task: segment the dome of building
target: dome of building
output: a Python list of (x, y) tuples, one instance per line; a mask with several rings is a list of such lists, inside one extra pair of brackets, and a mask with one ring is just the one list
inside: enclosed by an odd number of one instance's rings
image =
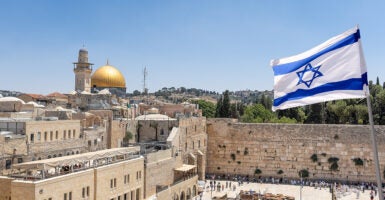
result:
[(124, 77), (119, 70), (112, 66), (108, 65), (108, 62), (107, 65), (101, 67), (97, 69), (94, 73), (91, 78), (91, 83), (92, 87), (103, 88), (126, 88), (125, 79)]
[(14, 97), (2, 97), (1, 99), (0, 97), (0, 102), (18, 102), (16, 101), (23, 103), (21, 104), (25, 104), (26, 103), (22, 100), (18, 98)]

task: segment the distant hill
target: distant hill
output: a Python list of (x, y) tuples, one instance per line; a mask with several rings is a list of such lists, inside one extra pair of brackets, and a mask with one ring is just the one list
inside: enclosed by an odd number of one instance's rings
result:
[[(163, 86), (163, 88), (153, 93), (148, 94), (154, 96), (159, 99), (165, 102), (174, 103), (180, 103), (192, 99), (201, 99), (215, 103), (220, 97), (221, 93), (215, 91), (211, 91), (202, 89), (181, 87), (177, 88), (173, 87), (168, 88)], [(271, 99), (273, 96), (273, 91), (243, 90), (238, 91), (229, 91), (231, 101), (235, 102), (239, 102), (247, 104), (255, 103), (257, 99), (261, 98), (262, 95), (269, 96)], [(142, 96), (143, 94), (137, 90), (133, 91), (135, 92), (128, 94), (131, 98), (132, 97)]]

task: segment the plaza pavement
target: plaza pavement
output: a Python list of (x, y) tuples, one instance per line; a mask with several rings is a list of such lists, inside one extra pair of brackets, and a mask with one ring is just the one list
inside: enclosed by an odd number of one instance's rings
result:
[[(236, 194), (238, 194), (240, 190), (248, 191), (252, 190), (256, 192), (277, 194), (281, 194), (295, 197), (295, 200), (300, 200), (300, 186), (296, 185), (273, 184), (261, 183), (245, 183), (239, 187), (237, 182), (232, 181), (232, 186), (236, 183), (236, 190), (234, 191), (224, 187), (224, 191), (216, 192), (218, 191), (212, 191), (206, 188), (209, 184), (210, 180), (207, 180), (203, 194), (202, 200), (210, 200), (212, 194), (212, 197), (220, 197), (226, 194), (230, 198), (235, 198)], [(317, 188), (308, 186), (304, 186), (302, 190), (302, 200), (331, 200), (332, 198), (328, 188)], [(338, 200), (370, 200), (370, 191), (366, 190), (365, 192), (359, 191), (359, 195), (357, 199), (357, 194), (355, 189), (351, 189), (344, 193), (339, 196)], [(218, 181), (222, 184), (226, 185), (226, 181)], [(378, 196), (373, 199), (377, 200)]]

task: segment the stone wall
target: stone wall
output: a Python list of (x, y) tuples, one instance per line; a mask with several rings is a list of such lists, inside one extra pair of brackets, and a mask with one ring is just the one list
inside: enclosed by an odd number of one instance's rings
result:
[[(207, 161), (207, 173), (222, 174), (230, 175), (237, 174), (256, 176), (290, 178), (299, 178), (298, 172), (303, 169), (309, 170), (309, 178), (314, 179), (336, 179), (354, 181), (375, 181), (375, 172), (369, 126), (359, 125), (326, 125), (316, 124), (312, 125), (296, 124), (257, 124), (237, 123), (237, 121), (232, 119), (207, 119), (208, 144)], [(382, 177), (385, 166), (385, 126), (376, 126), (379, 157)], [(330, 170), (332, 163), (327, 161), (334, 158), (338, 158), (338, 170)], [(353, 160), (354, 158), (363, 160), (363, 165), (357, 165)], [(311, 158), (313, 154), (317, 156), (317, 160), (313, 162)], [(256, 169), (260, 169), (261, 174), (255, 174)], [(280, 170), (284, 173), (278, 174)]]
[(171, 131), (174, 126), (178, 126), (178, 121), (174, 119), (169, 119), (171, 120), (138, 120), (139, 132), (139, 142), (146, 142), (159, 141), (163, 142), (167, 141), (167, 139)]
[(193, 165), (197, 165), (197, 171), (199, 176), (199, 180), (204, 180), (205, 169), (206, 163), (204, 162), (206, 159), (207, 144), (206, 123), (206, 117), (192, 117), (190, 118), (181, 118), (179, 121), (178, 133), (180, 141), (179, 142), (179, 148), (183, 153), (183, 159), (184, 163)]
[(182, 165), (182, 161), (180, 156), (172, 157), (171, 154), (171, 149), (166, 150), (162, 150), (154, 153), (147, 154), (145, 172), (145, 195), (146, 193), (145, 199), (155, 194), (157, 187), (164, 187), (172, 184), (174, 180), (174, 169)]

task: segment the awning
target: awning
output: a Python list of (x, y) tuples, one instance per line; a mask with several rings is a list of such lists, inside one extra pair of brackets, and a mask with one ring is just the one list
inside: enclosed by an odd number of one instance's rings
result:
[(93, 160), (101, 159), (116, 156), (128, 154), (138, 152), (140, 148), (136, 147), (129, 147), (125, 148), (119, 148), (109, 149), (98, 151), (85, 153), (67, 156), (53, 158), (49, 159), (39, 160), (28, 162), (16, 164), (12, 166), (13, 168), (18, 169), (43, 169), (46, 167), (54, 167), (67, 165), (71, 165)]
[(196, 166), (195, 165), (191, 165), (183, 164), (183, 166), (175, 169), (175, 171), (180, 171), (185, 172), (195, 168)]

